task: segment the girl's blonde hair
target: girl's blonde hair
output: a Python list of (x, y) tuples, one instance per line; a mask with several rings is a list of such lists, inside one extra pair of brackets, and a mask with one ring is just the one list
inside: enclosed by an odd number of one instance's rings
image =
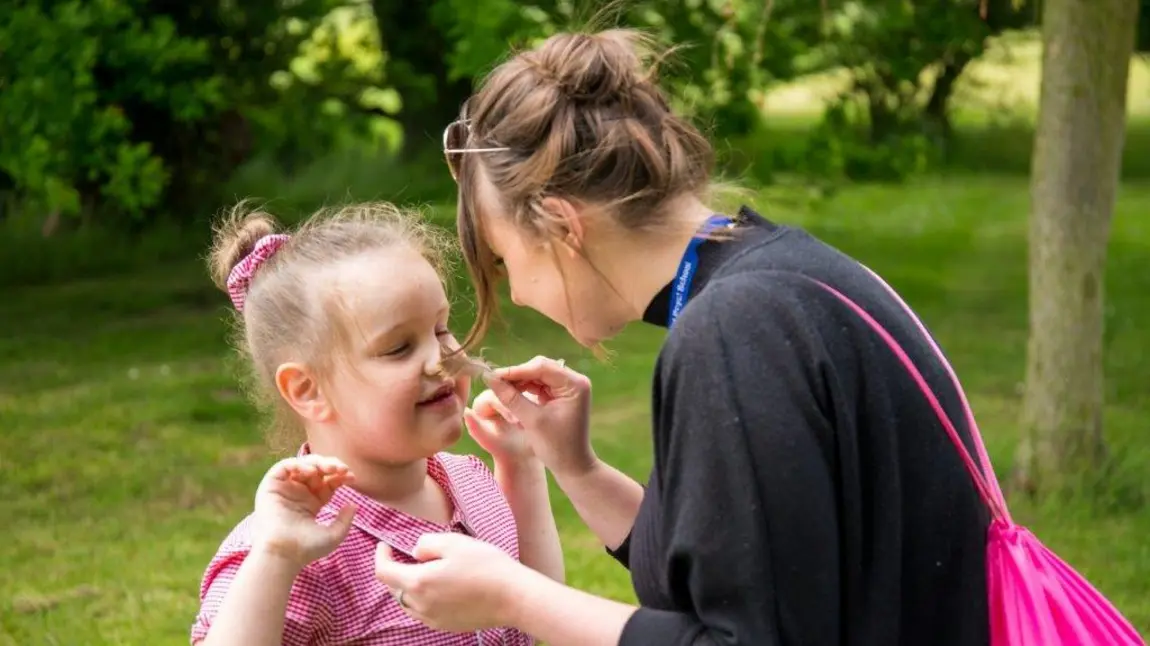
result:
[[(287, 234), (287, 240), (271, 254), (252, 254), (263, 239), (283, 233), (277, 219), (262, 209), (251, 209), (245, 201), (226, 212), (214, 226), (214, 239), (207, 261), (215, 285), (236, 297), (237, 287), (246, 284), (235, 312), (233, 345), (248, 362), (251, 394), (257, 405), (271, 414), (273, 420), (267, 439), (278, 450), (290, 448), (301, 437), (297, 418), (279, 395), (274, 379), (278, 366), (289, 361), (301, 361), (323, 375), (346, 348), (347, 323), (330, 288), (324, 288), (334, 264), (361, 254), (403, 247), (415, 250), (435, 268), (446, 289), (453, 242), (444, 231), (430, 224), (418, 213), (402, 210), (389, 203), (365, 203), (320, 210)], [(404, 267), (396, 267), (397, 280), (404, 275)]]

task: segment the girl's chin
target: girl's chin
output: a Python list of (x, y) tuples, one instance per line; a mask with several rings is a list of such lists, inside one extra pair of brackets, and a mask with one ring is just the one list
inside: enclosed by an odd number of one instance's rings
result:
[(453, 445), (461, 439), (463, 434), (463, 424), (462, 417), (460, 417), (455, 424), (448, 426), (444, 435), (445, 441), (445, 445), (449, 446)]

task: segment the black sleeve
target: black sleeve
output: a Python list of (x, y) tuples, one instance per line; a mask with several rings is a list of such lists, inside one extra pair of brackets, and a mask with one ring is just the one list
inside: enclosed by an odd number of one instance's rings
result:
[(629, 532), (623, 542), (616, 549), (605, 548), (607, 553), (625, 568), (629, 569), (631, 533)]
[(639, 608), (625, 627), (620, 646), (771, 645), (833, 646), (841, 643), (838, 521), (832, 468), (835, 442), (826, 407), (827, 354), (812, 323), (826, 303), (802, 278), (759, 272), (726, 278), (707, 287), (683, 313), (660, 356), (655, 414), (655, 468), (659, 480), (661, 517), (653, 531), (660, 532), (666, 551), (658, 557), (675, 596), (693, 605), (691, 614)]

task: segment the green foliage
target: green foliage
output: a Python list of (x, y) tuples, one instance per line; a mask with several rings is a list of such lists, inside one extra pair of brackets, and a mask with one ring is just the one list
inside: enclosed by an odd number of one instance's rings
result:
[(262, 0), (241, 5), (161, 2), (45, 0), (18, 5), (0, 27), (0, 42), (5, 43), (0, 72), (0, 185), (16, 195), (26, 211), (56, 212), (121, 221), (153, 216), (162, 208), (175, 206), (184, 214), (218, 206), (214, 200), (233, 169), (260, 147), (280, 153), (285, 160), (327, 152), (335, 144), (385, 145), (399, 138), (390, 117), (400, 110), (399, 97), (382, 85), (382, 52), (369, 3), (334, 0)]
[(284, 69), (271, 72), (269, 84), (276, 92), (276, 100), (249, 109), (248, 114), (255, 126), (261, 152), (268, 154), (284, 171), (300, 168), (333, 151), (396, 149), (403, 136), (394, 117), (404, 108), (404, 101), (396, 89), (385, 84), (385, 55), (370, 4), (359, 2), (333, 10), (308, 31), (307, 23), (297, 20), (288, 25), (289, 29), (307, 35)]
[(746, 134), (754, 130), (761, 120), (761, 94), (773, 85), (816, 70), (808, 66), (801, 56), (818, 38), (820, 10), (816, 3), (802, 0), (681, 0), (670, 3), (651, 3), (639, 9), (639, 18), (652, 26), (666, 42), (685, 45), (675, 58), (681, 64), (670, 77), (678, 105), (707, 123), (713, 136), (720, 138)]
[(837, 97), (827, 107), (821, 120), (810, 133), (802, 168), (812, 175), (817, 175), (824, 180), (859, 180), (898, 181), (924, 172), (937, 161), (936, 150), (924, 133), (911, 131), (888, 134), (886, 140), (874, 141), (866, 128), (859, 125), (867, 120), (866, 107), (851, 96)]
[(164, 16), (149, 18), (137, 14), (132, 4), (121, 0), (70, 1), (25, 3), (7, 11), (6, 20), (0, 27), (0, 41), (5, 43), (0, 71), (0, 169), (31, 203), (46, 210), (72, 214), (80, 213), (83, 199), (100, 196), (127, 215), (138, 216), (157, 203), (168, 180), (168, 169), (154, 155), (149, 142), (132, 140), (132, 123), (121, 102), (134, 99), (171, 114), (175, 121), (193, 122), (223, 105), (220, 78), (186, 73), (205, 63), (209, 54), (204, 42), (179, 36), (172, 21)]
[(931, 162), (929, 150), (939, 150), (950, 136), (948, 102), (955, 82), (968, 64), (982, 54), (991, 35), (1026, 24), (1030, 14), (1011, 5), (1012, 0), (995, 0), (988, 3), (988, 19), (979, 16), (979, 0), (947, 0), (929, 3), (916, 3), (905, 0), (853, 0), (839, 4), (827, 17), (823, 41), (808, 54), (815, 65), (845, 69), (850, 75), (850, 83), (828, 107), (823, 122), (813, 135), (808, 163), (813, 170), (856, 178), (901, 179), (925, 169)]
[[(405, 149), (407, 162), (437, 148), (440, 133), (471, 91), (472, 83), (505, 57), (510, 47), (530, 45), (559, 30), (600, 28), (617, 24), (643, 28), (677, 49), (661, 70), (677, 108), (695, 117), (723, 149), (725, 139), (742, 137), (761, 127), (767, 92), (809, 73), (844, 70), (852, 82), (829, 106), (823, 124), (814, 132), (799, 166), (819, 177), (900, 179), (920, 171), (951, 150), (948, 97), (967, 64), (980, 56), (987, 36), (1033, 22), (1037, 2), (987, 0), (987, 18), (979, 18), (979, 0), (849, 0), (822, 3), (809, 0), (615, 0), (605, 4), (583, 0), (427, 0), (255, 0), (243, 3), (179, 3), (168, 0), (36, 0), (13, 5), (0, 29), (0, 217), (9, 217), (12, 203), (34, 217), (80, 215), (62, 228), (96, 220), (133, 229), (168, 211), (181, 218), (217, 209), (233, 171), (256, 156), (291, 174), (330, 154), (353, 150), (368, 156)], [(762, 178), (769, 177), (777, 158), (754, 159)], [(1142, 31), (1150, 34), (1150, 11), (1142, 12)]]
[(554, 33), (563, 25), (571, 22), (573, 7), (567, 0), (521, 3), (514, 0), (485, 0), (481, 2), (462, 0), (437, 0), (432, 11), (432, 18), (450, 37), (452, 46), (444, 57), (450, 79), (478, 79), (508, 55), (508, 43), (533, 43)]
[(1136, 34), (1135, 51), (1144, 54), (1150, 51), (1150, 0), (1140, 0), (1139, 11), (1139, 17)]
[(588, 30), (620, 25), (637, 27), (655, 35), (666, 46), (677, 46), (671, 64), (663, 70), (678, 107), (709, 124), (714, 135), (720, 137), (750, 133), (761, 119), (757, 97), (769, 84), (794, 78), (801, 70), (795, 65), (797, 56), (818, 35), (818, 8), (801, 0), (781, 0), (765, 3), (760, 0), (675, 0), (668, 2), (634, 1), (610, 3), (605, 9), (564, 0), (522, 3), (505, 0), (485, 0), (482, 4), (460, 0), (438, 0), (435, 15), (454, 42), (447, 58), (453, 76), (470, 79), (481, 75), (505, 56), (508, 42), (529, 46), (560, 30)]

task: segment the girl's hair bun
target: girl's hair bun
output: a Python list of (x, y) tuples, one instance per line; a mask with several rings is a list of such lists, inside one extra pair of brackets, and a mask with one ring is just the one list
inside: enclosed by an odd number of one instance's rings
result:
[(234, 208), (214, 226), (213, 242), (209, 258), (210, 273), (214, 283), (223, 291), (227, 292), (227, 279), (233, 268), (243, 260), (253, 249), (258, 241), (265, 236), (275, 233), (278, 228), (275, 218), (262, 210), (247, 211), (242, 203)]

